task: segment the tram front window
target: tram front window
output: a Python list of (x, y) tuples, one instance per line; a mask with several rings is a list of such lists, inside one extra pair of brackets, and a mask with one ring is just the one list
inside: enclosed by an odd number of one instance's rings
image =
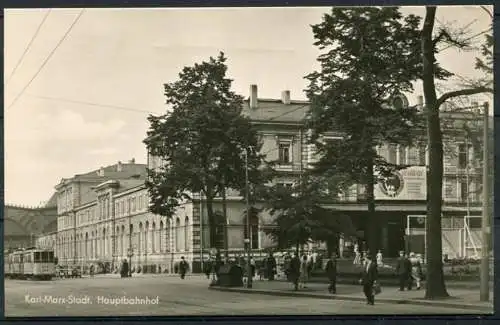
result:
[(48, 253), (48, 258), (47, 262), (49, 263), (53, 263), (54, 261), (54, 252), (50, 251), (46, 253)]
[(34, 262), (37, 263), (42, 263), (42, 253), (40, 252), (34, 252)]

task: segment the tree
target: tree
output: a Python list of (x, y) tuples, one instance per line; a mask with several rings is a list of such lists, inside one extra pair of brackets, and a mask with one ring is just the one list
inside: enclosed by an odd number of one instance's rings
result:
[(221, 52), (217, 58), (210, 57), (209, 61), (183, 68), (177, 81), (164, 85), (167, 104), (171, 105), (172, 111), (159, 117), (149, 116), (150, 127), (144, 141), (151, 155), (162, 159), (164, 163), (162, 167), (149, 170), (149, 177), (146, 183), (151, 199), (150, 211), (169, 218), (175, 215), (176, 210), (184, 201), (192, 199), (192, 193), (203, 193), (206, 199), (210, 244), (213, 248), (216, 242), (216, 213), (214, 213), (214, 199), (224, 193), (229, 188), (241, 191), (245, 186), (245, 167), (244, 149), (248, 154), (249, 183), (261, 182), (259, 167), (263, 157), (258, 153), (261, 146), (256, 133), (248, 118), (241, 115), (243, 107), (243, 98), (231, 91), (232, 80), (226, 77), (227, 68), (225, 55)]
[(351, 235), (351, 229), (345, 227), (338, 219), (339, 216), (335, 212), (323, 207), (323, 203), (328, 199), (324, 189), (326, 184), (323, 178), (319, 178), (311, 175), (303, 175), (300, 182), (290, 187), (277, 186), (269, 187), (262, 195), (262, 199), (265, 203), (262, 210), (268, 210), (274, 219), (274, 227), (268, 228), (264, 230), (277, 244), (279, 248), (285, 248), (295, 247), (298, 253), (301, 246), (307, 244), (312, 240), (317, 241), (325, 241), (332, 252), (333, 248), (332, 237), (337, 237), (340, 233), (347, 232)]
[[(346, 184), (364, 184), (366, 188), (368, 211), (368, 247), (373, 252), (378, 250), (380, 242), (380, 227), (374, 215), (375, 211), (374, 186), (377, 181), (377, 175), (383, 176), (395, 169), (402, 167), (389, 163), (377, 153), (376, 147), (388, 143), (393, 144), (412, 145), (414, 139), (411, 130), (419, 125), (420, 121), (416, 107), (395, 107), (389, 102), (398, 95), (413, 90), (412, 82), (421, 77), (422, 63), (420, 57), (419, 29), (420, 17), (413, 15), (403, 16), (397, 7), (361, 7), (359, 8), (333, 8), (330, 14), (325, 15), (322, 22), (312, 26), (316, 45), (324, 52), (318, 57), (321, 69), (306, 76), (310, 83), (306, 92), (311, 103), (309, 113), (308, 125), (313, 131), (311, 142), (317, 146), (320, 158), (315, 167), (317, 172), (334, 176), (344, 175)], [(343, 136), (343, 141), (322, 141), (322, 136), (333, 131)], [(436, 65), (436, 70), (439, 76), (445, 78), (449, 73)]]
[(429, 151), (429, 166), (427, 178), (427, 221), (426, 225), (427, 255), (427, 276), (425, 297), (429, 299), (443, 298), (449, 296), (445, 286), (442, 259), (441, 217), (442, 205), (443, 161), (443, 146), (441, 125), (439, 111), (442, 104), (452, 98), (487, 92), (493, 93), (494, 90), (483, 85), (473, 86), (444, 93), (438, 98), (436, 91), (435, 79), (438, 75), (435, 66), (436, 45), (444, 40), (460, 48), (468, 47), (467, 41), (451, 38), (445, 29), (440, 30), (436, 37), (434, 33), (434, 26), (436, 18), (436, 6), (427, 6), (422, 31), (420, 36), (422, 51), (422, 72), (423, 88), (426, 106), (425, 112), (427, 123), (427, 135)]

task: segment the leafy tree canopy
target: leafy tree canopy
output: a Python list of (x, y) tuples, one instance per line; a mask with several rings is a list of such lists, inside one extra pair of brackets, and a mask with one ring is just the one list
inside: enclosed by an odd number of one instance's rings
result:
[[(311, 141), (317, 145), (321, 158), (317, 168), (322, 172), (331, 168), (335, 168), (335, 173), (343, 173), (349, 175), (353, 182), (367, 183), (366, 175), (372, 173), (372, 164), (382, 171), (394, 168), (381, 157), (377, 155), (376, 146), (387, 143), (400, 144), (411, 144), (414, 139), (410, 130), (422, 122), (415, 107), (410, 107), (405, 109), (392, 107), (390, 100), (395, 95), (414, 90), (411, 84), (422, 76), (422, 68), (420, 34), (419, 26), (422, 18), (414, 15), (403, 16), (397, 7), (361, 7), (359, 8), (333, 8), (330, 14), (325, 15), (322, 22), (312, 26), (316, 45), (323, 52), (318, 58), (321, 69), (306, 76), (310, 83), (306, 93), (311, 102), (308, 118), (308, 124), (313, 131)], [(321, 142), (321, 135), (334, 130), (344, 135), (343, 141)], [(435, 72), (437, 77), (443, 79), (452, 75), (435, 63)]]
[[(259, 168), (263, 157), (259, 153), (261, 145), (256, 133), (249, 120), (241, 114), (243, 107), (243, 98), (231, 90), (232, 80), (226, 77), (227, 68), (225, 55), (221, 53), (217, 58), (210, 57), (209, 61), (195, 64), (182, 70), (178, 80), (164, 85), (167, 104), (171, 105), (172, 111), (160, 117), (149, 116), (150, 125), (145, 142), (150, 154), (164, 160), (164, 166), (156, 170), (150, 170), (147, 186), (152, 198), (151, 211), (160, 215), (171, 216), (181, 201), (190, 198), (190, 193), (202, 192), (210, 203), (226, 187), (241, 190), (245, 185), (245, 149), (248, 154), (249, 183), (261, 183), (261, 174)], [(209, 218), (213, 219), (211, 206), (208, 208)]]
[(328, 185), (331, 189), (331, 184), (326, 184), (323, 179), (309, 175), (305, 175), (300, 184), (296, 184), (291, 187), (286, 187), (278, 186), (270, 187), (263, 198), (265, 203), (263, 210), (267, 210), (274, 219), (275, 226), (264, 230), (277, 244), (279, 248), (288, 248), (302, 245), (307, 243), (311, 240), (326, 240), (333, 235), (345, 232), (352, 234), (352, 228), (345, 227), (345, 223), (340, 222), (339, 217), (335, 212), (323, 207), (323, 203), (331, 197), (331, 193), (326, 193), (325, 189)]

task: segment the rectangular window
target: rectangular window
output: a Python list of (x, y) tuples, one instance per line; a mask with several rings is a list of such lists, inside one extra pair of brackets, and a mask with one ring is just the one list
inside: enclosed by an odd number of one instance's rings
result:
[(41, 263), (42, 261), (42, 256), (41, 252), (34, 252), (34, 260), (35, 258), (34, 262), (37, 263)]
[(407, 161), (408, 165), (415, 166), (419, 165), (419, 152), (418, 148), (414, 147), (410, 147), (409, 149), (408, 147), (408, 154)]
[(53, 251), (49, 251), (48, 254), (48, 261), (49, 263), (53, 263), (54, 261), (54, 253)]
[(43, 263), (48, 263), (49, 261), (49, 252), (48, 252), (44, 251), (46, 252), (41, 252), (41, 258)]
[(444, 181), (444, 194), (445, 198), (456, 198), (456, 194), (457, 186), (456, 187), (457, 182), (455, 178), (445, 178)]
[(482, 221), (481, 217), (474, 217), (472, 218), (468, 218), (468, 222), (469, 228), (472, 228), (477, 229), (482, 227)]
[(259, 249), (259, 232), (258, 225), (252, 225), (251, 228), (251, 237), (252, 249)]
[(398, 150), (399, 158), (398, 164), (402, 165), (406, 165), (407, 164), (407, 160), (406, 147), (402, 146), (398, 146)]
[(420, 145), (418, 151), (419, 156), (418, 159), (419, 160), (418, 163), (419, 166), (426, 166), (426, 156), (427, 152), (426, 147), (425, 145)]
[(459, 144), (458, 147), (458, 167), (462, 169), (467, 167), (467, 163), (468, 157), (467, 152), (467, 148), (465, 144)]
[(468, 185), (466, 180), (461, 180), (460, 183), (460, 199), (462, 202), (466, 202), (468, 199)]
[(398, 146), (390, 144), (392, 145), (388, 145), (387, 154), (387, 161), (392, 164), (397, 164), (397, 147)]
[(280, 143), (279, 146), (279, 163), (282, 164), (289, 164), (291, 163), (290, 154), (290, 150), (291, 144), (289, 143)]

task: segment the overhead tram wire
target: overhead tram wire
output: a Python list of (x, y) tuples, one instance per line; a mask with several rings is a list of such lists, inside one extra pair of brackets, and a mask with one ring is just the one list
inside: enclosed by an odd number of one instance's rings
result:
[(116, 109), (134, 112), (141, 113), (148, 113), (154, 115), (159, 115), (159, 113), (151, 111), (143, 110), (138, 109), (136, 108), (121, 106), (106, 104), (102, 104), (98, 103), (75, 100), (53, 97), (38, 95), (27, 94), (28, 96), (47, 100), (59, 101), (64, 102), (83, 105), (99, 107)]
[(11, 108), (19, 99), (36, 78), (48, 62), (52, 57), (56, 51), (64, 41), (67, 37), (78, 21), (79, 21), (85, 10), (85, 8), (80, 10), (80, 12), (73, 22), (51, 52), (49, 54), (42, 64), (30, 80), (23, 88), (20, 93), (16, 96), (9, 106), (5, 109), (7, 110)]
[(41, 29), (48, 17), (51, 11), (51, 8), (49, 8), (41, 21), (32, 37), (26, 47), (24, 51), (18, 60), (14, 68), (6, 79), (5, 86), (7, 86), (9, 82), (21, 64), (26, 55), (29, 51), (31, 47), (38, 35)]

